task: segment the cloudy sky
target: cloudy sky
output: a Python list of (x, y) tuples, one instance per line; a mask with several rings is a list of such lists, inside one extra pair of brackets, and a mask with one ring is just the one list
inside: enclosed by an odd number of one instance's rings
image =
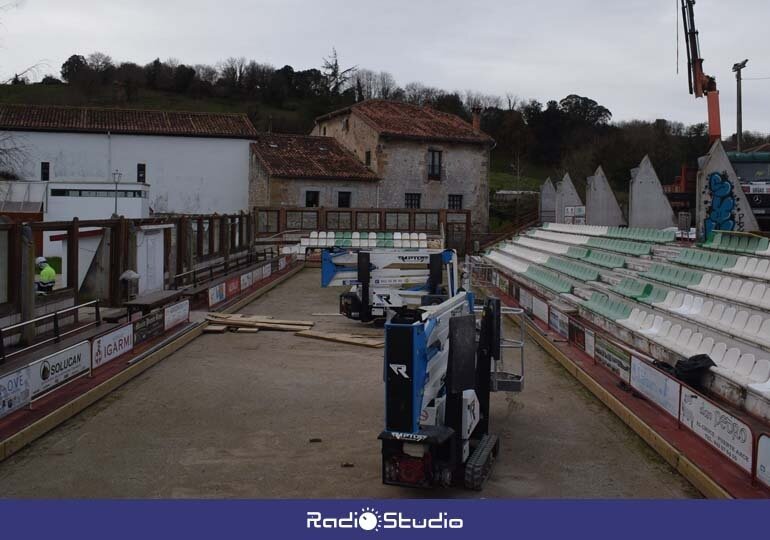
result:
[[(706, 103), (688, 95), (685, 51), (680, 30), (680, 69), (677, 75), (677, 0), (497, 0), (493, 1), (423, 0), (353, 1), (337, 0), (130, 0), (23, 0), (18, 7), (0, 13), (0, 76), (7, 77), (29, 65), (44, 61), (40, 75), (57, 72), (68, 55), (103, 51), (118, 61), (131, 60), (143, 64), (155, 58), (176, 58), (185, 63), (214, 63), (228, 56), (242, 56), (279, 67), (287, 63), (298, 69), (320, 66), (321, 59), (335, 46), (344, 64), (391, 72), (401, 85), (416, 81), (450, 90), (467, 90), (537, 99), (543, 102), (575, 93), (591, 97), (612, 110), (615, 120), (666, 118), (691, 123), (706, 121)], [(696, 15), (706, 72), (716, 77), (721, 90), (723, 133), (735, 131), (735, 79), (730, 67), (737, 61), (751, 59), (743, 77), (770, 77), (770, 41), (767, 36), (770, 7), (768, 0), (697, 0)], [(770, 79), (744, 82), (744, 129), (770, 133)]]

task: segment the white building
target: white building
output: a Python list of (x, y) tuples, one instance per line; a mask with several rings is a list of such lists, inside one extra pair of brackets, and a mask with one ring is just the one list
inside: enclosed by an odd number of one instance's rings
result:
[(233, 213), (247, 208), (248, 195), (250, 142), (256, 137), (256, 130), (244, 114), (199, 113), (16, 105), (0, 105), (0, 132), (10, 136), (10, 144), (22, 150), (14, 170), (0, 172), (11, 173), (22, 182), (48, 182), (43, 189), (17, 182), (0, 182), (0, 213), (9, 213), (21, 203), (27, 211), (36, 204), (45, 221), (109, 218), (113, 214), (117, 198), (118, 214), (135, 218), (160, 213)]

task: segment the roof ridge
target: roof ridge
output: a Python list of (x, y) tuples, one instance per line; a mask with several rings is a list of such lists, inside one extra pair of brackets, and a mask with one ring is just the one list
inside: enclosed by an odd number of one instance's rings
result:
[(185, 114), (207, 116), (212, 115), (221, 116), (244, 117), (248, 117), (248, 113), (244, 112), (226, 112), (204, 111), (198, 111), (167, 109), (136, 108), (114, 107), (85, 106), (69, 105), (57, 105), (26, 103), (0, 103), (0, 107), (29, 108), (71, 110), (94, 111), (129, 112), (147, 112), (160, 113)]

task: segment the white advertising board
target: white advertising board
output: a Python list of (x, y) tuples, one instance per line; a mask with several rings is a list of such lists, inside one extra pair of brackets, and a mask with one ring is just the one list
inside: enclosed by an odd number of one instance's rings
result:
[(566, 315), (552, 307), (551, 306), (549, 317), (549, 324), (551, 328), (564, 337), (569, 337), (569, 319)]
[(271, 274), (271, 266), (272, 265), (268, 264), (262, 267), (262, 278), (265, 279), (269, 278)]
[(750, 474), (752, 470), (752, 437), (750, 429), (747, 425), (687, 388), (682, 388), (680, 422)]
[(284, 256), (279, 259), (279, 271), (281, 271), (285, 269), (287, 265), (287, 257)]
[(633, 355), (631, 361), (631, 386), (648, 399), (663, 409), (675, 418), (679, 418), (679, 409), (681, 384)]
[(766, 485), (770, 488), (770, 436), (766, 435), (762, 435), (759, 440), (757, 463), (757, 478), (761, 480)]
[(260, 281), (261, 281), (263, 277), (263, 273), (261, 268), (254, 270), (251, 273), (252, 285), (256, 284)]
[(164, 329), (167, 331), (178, 325), (188, 321), (190, 310), (190, 305), (189, 300), (185, 300), (164, 308)]
[(520, 288), (519, 293), (519, 304), (521, 308), (531, 313), (533, 308), (532, 303), (533, 297), (529, 292), (522, 288)]
[(549, 320), (549, 309), (547, 304), (538, 298), (532, 297), (532, 312), (535, 317), (548, 324)]
[(213, 287), (209, 288), (208, 292), (209, 300), (209, 308), (226, 300), (226, 287), (225, 283), (221, 283)]
[(253, 279), (252, 272), (247, 272), (249, 273), (242, 274), (240, 279), (241, 291), (245, 291), (251, 288), (253, 284)]
[(94, 369), (132, 350), (133, 348), (133, 338), (134, 334), (133, 325), (129, 324), (113, 331), (107, 334), (94, 339), (92, 343), (92, 360)]
[(591, 358), (595, 358), (595, 335), (593, 331), (586, 328), (584, 331), (585, 335), (585, 351)]
[(34, 398), (49, 389), (90, 369), (91, 357), (91, 345), (89, 341), (84, 341), (78, 344), (48, 356), (29, 365), (29, 378), (31, 397)]
[(29, 403), (31, 396), (29, 380), (29, 366), (0, 377), (0, 419), (14, 411), (24, 407)]

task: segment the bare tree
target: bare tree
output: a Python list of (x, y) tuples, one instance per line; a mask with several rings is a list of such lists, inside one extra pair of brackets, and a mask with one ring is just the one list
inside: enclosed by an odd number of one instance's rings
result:
[(501, 102), (501, 97), (482, 93), (469, 90), (465, 92), (464, 106), (469, 110), (476, 108), (486, 109), (493, 108), (500, 108)]
[(404, 89), (404, 98), (406, 102), (418, 105), (424, 105), (432, 103), (436, 98), (443, 93), (437, 88), (426, 86), (419, 82), (411, 82), (406, 85)]
[(512, 111), (516, 110), (518, 106), (520, 101), (519, 97), (515, 94), (511, 92), (506, 92), (505, 97), (507, 102), (508, 110)]
[(11, 132), (0, 132), (0, 179), (18, 179), (18, 173), (21, 169), (25, 158), (27, 154), (24, 146), (15, 138)]
[(239, 88), (242, 86), (247, 64), (246, 58), (242, 57), (229, 57), (220, 64), (219, 67), (220, 76), (225, 85), (231, 88)]
[(328, 57), (323, 59), (323, 63), (322, 67), (327, 86), (328, 92), (333, 95), (339, 94), (346, 86), (357, 70), (357, 65), (343, 70), (340, 66), (338, 54), (336, 48), (332, 48), (332, 54)]
[(215, 84), (219, 75), (218, 71), (214, 66), (202, 64), (198, 64), (193, 67), (197, 76), (200, 81), (211, 84)]

